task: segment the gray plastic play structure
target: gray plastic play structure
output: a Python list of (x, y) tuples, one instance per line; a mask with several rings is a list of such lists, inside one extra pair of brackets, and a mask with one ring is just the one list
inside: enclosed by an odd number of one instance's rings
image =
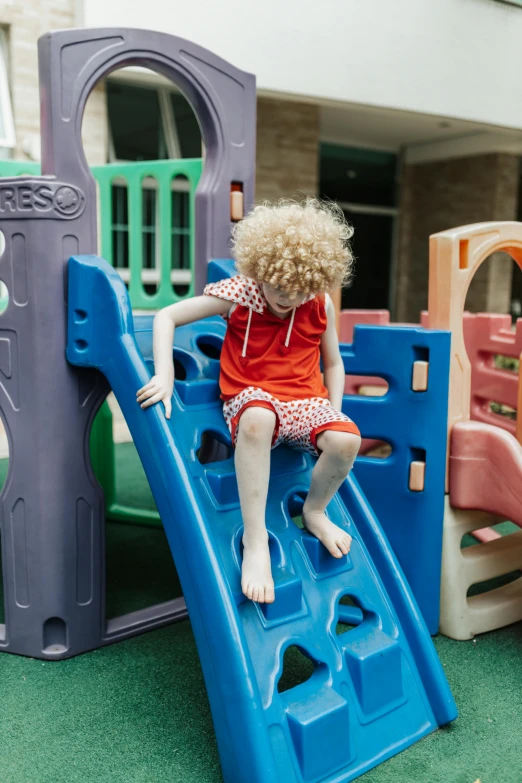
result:
[[(9, 291), (9, 303), (0, 318), (0, 408), (9, 438), (10, 468), (0, 497), (5, 616), (0, 649), (38, 658), (63, 659), (187, 616), (184, 598), (106, 620), (104, 498), (89, 461), (89, 438), (93, 420), (109, 390), (108, 378), (127, 422), (161, 516), (187, 602), (212, 713), (224, 780), (228, 783), (346, 783), (456, 717), (456, 707), (426, 627), (396, 559), (356, 478), (351, 473), (329, 507), (332, 521), (350, 532), (353, 542), (349, 555), (333, 559), (318, 540), (292, 522), (300, 514), (310, 482), (311, 457), (283, 447), (273, 455), (267, 513), (276, 601), (265, 605), (247, 600), (240, 588), (242, 522), (230, 440), (218, 394), (219, 363), (210, 350), (222, 344), (226, 326), (220, 317), (177, 328), (173, 359), (185, 355), (186, 380), (178, 379), (171, 420), (166, 419), (160, 403), (142, 411), (134, 393), (148, 380), (151, 367), (151, 317), (133, 317), (125, 285), (114, 269), (97, 255), (95, 184), (82, 151), (81, 124), (86, 101), (95, 84), (110, 71), (128, 64), (146, 65), (174, 80), (190, 101), (200, 121), (205, 144), (205, 165), (196, 196), (196, 294), (209, 281), (234, 273), (229, 248), (232, 209), (242, 188), (245, 209), (252, 205), (255, 155), (255, 79), (191, 43), (163, 34), (131, 30), (68, 30), (44, 36), (39, 43), (42, 119), (42, 176), (0, 179), (0, 226), (5, 238), (0, 274)], [(429, 348), (434, 375), (449, 357), (449, 335), (405, 329), (395, 331), (401, 341), (407, 332), (410, 363), (415, 356), (411, 341)], [(296, 645), (315, 665), (312, 676), (291, 688), (278, 691), (287, 647)], [(345, 369), (376, 376), (380, 370), (369, 362), (372, 326), (344, 350)], [(444, 444), (446, 408), (439, 404), (435, 428)], [(412, 395), (410, 364), (403, 360), (405, 386)]]
[(105, 615), (105, 556), (104, 499), (89, 462), (89, 435), (93, 420), (110, 389), (99, 371), (76, 368), (66, 362), (67, 322), (67, 262), (71, 255), (97, 253), (96, 186), (85, 159), (81, 139), (82, 118), (88, 95), (99, 80), (115, 69), (138, 64), (152, 69), (171, 79), (186, 95), (198, 117), (205, 143), (205, 166), (196, 197), (196, 293), (201, 293), (206, 280), (208, 259), (229, 257), (231, 183), (241, 183), (245, 205), (253, 203), (255, 155), (255, 78), (193, 43), (162, 33), (128, 29), (85, 29), (50, 33), (39, 40), (39, 62), (41, 106), (42, 176), (0, 179), (0, 228), (5, 238), (5, 250), (0, 260), (0, 277), (9, 290), (9, 305), (0, 318), (0, 408), (8, 437), (10, 458), (8, 475), (0, 498), (5, 617), (5, 625), (0, 626), (0, 650), (45, 659), (63, 659), (187, 616), (183, 597), (107, 621)]

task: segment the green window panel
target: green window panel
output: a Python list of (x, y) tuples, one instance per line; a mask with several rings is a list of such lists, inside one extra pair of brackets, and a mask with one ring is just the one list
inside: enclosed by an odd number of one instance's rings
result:
[[(133, 309), (156, 310), (194, 294), (195, 223), (195, 194), (202, 170), (202, 159), (169, 160), (132, 163), (116, 163), (91, 168), (99, 187), (100, 225), (100, 253), (120, 274), (127, 284)], [(41, 166), (35, 162), (0, 161), (0, 176), (39, 175)], [(8, 304), (5, 292), (0, 297), (0, 310)]]
[(113, 215), (110, 223), (102, 219), (101, 244), (101, 255), (118, 270), (127, 283), (132, 306), (136, 309), (157, 309), (194, 294), (195, 220), (195, 194), (202, 170), (202, 159), (182, 159), (177, 160), (114, 164), (93, 168), (93, 173), (99, 183), (101, 215)]
[(161, 160), (169, 158), (164, 125), (162, 121), (160, 100), (157, 89), (113, 81), (109, 79), (106, 85), (108, 117), (111, 137), (114, 145), (114, 157), (118, 160), (132, 161), (153, 160)]

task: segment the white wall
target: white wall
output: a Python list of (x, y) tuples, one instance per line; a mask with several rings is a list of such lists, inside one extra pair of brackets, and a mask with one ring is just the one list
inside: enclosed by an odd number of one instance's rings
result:
[(491, 0), (221, 0), (77, 0), (83, 8), (83, 25), (93, 26), (126, 26), (162, 30), (191, 40), (211, 50), (239, 67), (257, 75), (259, 89), (282, 93), (422, 112), (522, 129), (522, 8)]

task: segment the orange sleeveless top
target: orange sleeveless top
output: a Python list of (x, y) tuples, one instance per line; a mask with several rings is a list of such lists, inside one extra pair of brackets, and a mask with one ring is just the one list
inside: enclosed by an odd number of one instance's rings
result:
[(222, 400), (229, 400), (251, 385), (260, 388), (282, 401), (287, 401), (317, 397), (328, 398), (328, 392), (323, 382), (320, 367), (320, 338), (326, 329), (327, 321), (324, 295), (311, 295), (286, 318), (282, 319), (271, 313), (261, 287), (254, 280), (239, 275), (232, 278), (209, 284), (204, 288), (204, 294), (215, 296), (236, 303), (224, 317), (228, 325), (221, 355), (220, 387)]

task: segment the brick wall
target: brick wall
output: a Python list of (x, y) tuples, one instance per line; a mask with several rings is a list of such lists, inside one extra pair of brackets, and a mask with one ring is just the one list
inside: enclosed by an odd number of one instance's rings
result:
[[(9, 73), (16, 133), (16, 147), (13, 151), (13, 158), (19, 160), (28, 159), (24, 148), (39, 148), (39, 101), (37, 43), (38, 38), (47, 31), (73, 27), (77, 21), (77, 0), (0, 0), (0, 25), (7, 29), (9, 52)], [(94, 90), (89, 99), (83, 125), (84, 146), (89, 164), (99, 164), (107, 161), (107, 133), (106, 107), (103, 84)]]
[[(396, 318), (400, 321), (417, 321), (421, 310), (427, 307), (428, 277), (428, 237), (433, 233), (461, 225), (490, 220), (515, 220), (517, 214), (519, 165), (517, 156), (501, 153), (404, 166), (401, 183), (400, 223), (396, 296)], [(479, 268), (471, 284), (466, 304), (471, 310), (509, 312), (513, 262), (504, 254), (496, 254)]]
[(257, 102), (257, 152), (256, 175), (256, 201), (285, 197), (293, 197), (311, 194), (316, 195), (318, 191), (319, 161), (319, 108), (308, 104), (264, 98), (260, 97)]

